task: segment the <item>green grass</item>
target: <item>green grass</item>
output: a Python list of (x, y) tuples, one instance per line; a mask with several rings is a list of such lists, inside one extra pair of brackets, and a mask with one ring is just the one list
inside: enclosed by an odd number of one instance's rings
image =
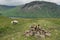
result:
[[(32, 19), (24, 18), (20, 18), (16, 19), (17, 21), (18, 19), (19, 23), (15, 25), (11, 24), (11, 21), (15, 19), (11, 19), (6, 17), (0, 17), (0, 40), (40, 40), (38, 39), (43, 40), (60, 40), (60, 19), (56, 18), (44, 18)], [(42, 26), (42, 27), (51, 32), (51, 37), (48, 37), (44, 39), (41, 38), (37, 38), (33, 36), (29, 37), (25, 37), (23, 34), (25, 30), (28, 30), (30, 25), (34, 23), (39, 24)], [(47, 24), (46, 25), (46, 26), (43, 25)]]

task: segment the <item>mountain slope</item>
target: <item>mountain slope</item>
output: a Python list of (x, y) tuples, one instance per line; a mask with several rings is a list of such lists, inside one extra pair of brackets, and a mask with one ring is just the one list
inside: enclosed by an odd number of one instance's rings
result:
[(10, 16), (19, 17), (32, 18), (60, 18), (60, 10), (59, 12), (60, 8), (59, 5), (58, 5), (54, 3), (42, 1), (35, 1), (28, 3), (22, 6), (23, 7), (18, 6), (15, 8), (5, 12), (4, 15), (5, 16)]
[(1, 11), (13, 8), (16, 6), (10, 6), (4, 5), (0, 5), (0, 11)]
[(5, 12), (6, 11), (7, 11), (16, 7), (17, 6), (10, 6), (4, 5), (0, 5), (0, 16), (2, 16)]

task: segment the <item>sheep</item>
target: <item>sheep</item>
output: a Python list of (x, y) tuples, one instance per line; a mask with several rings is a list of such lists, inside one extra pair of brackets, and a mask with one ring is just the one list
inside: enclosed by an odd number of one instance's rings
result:
[(13, 20), (12, 22), (11, 20), (11, 24), (18, 24), (18, 21), (17, 20)]

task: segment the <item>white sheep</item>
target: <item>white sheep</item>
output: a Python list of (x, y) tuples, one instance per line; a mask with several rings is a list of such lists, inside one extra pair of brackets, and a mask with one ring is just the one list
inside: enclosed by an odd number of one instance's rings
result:
[(11, 21), (12, 24), (18, 24), (18, 21), (16, 20)]

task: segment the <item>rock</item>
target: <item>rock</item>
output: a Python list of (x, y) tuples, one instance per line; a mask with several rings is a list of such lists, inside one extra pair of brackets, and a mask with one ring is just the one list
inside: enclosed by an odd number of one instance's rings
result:
[(45, 38), (45, 35), (40, 35), (41, 38)]
[(29, 35), (29, 30), (25, 31), (24, 35), (28, 37)]
[(27, 34), (24, 36), (28, 37), (31, 35)]
[(40, 33), (38, 31), (35, 35), (35, 36), (40, 37)]
[(40, 27), (42, 26), (38, 25), (35, 25), (35, 24), (31, 26), (30, 29), (25, 32), (25, 35), (28, 36), (32, 36), (44, 38), (47, 36), (48, 37), (52, 36), (51, 35), (48, 31)]
[(50, 37), (51, 35), (51, 33), (47, 33), (44, 35)]

